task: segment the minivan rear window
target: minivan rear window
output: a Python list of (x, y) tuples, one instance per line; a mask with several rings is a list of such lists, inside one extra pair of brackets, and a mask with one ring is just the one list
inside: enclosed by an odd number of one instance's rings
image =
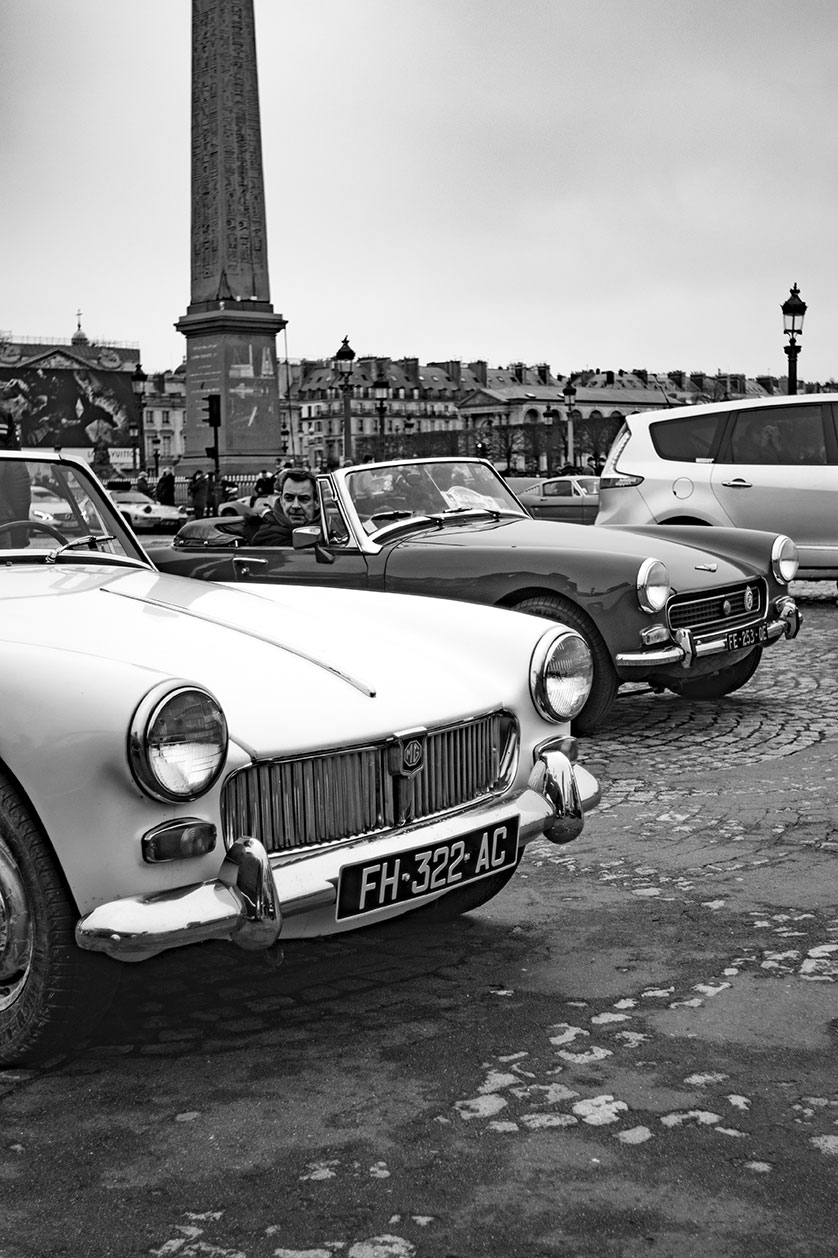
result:
[(698, 416), (687, 413), (681, 418), (672, 418), (650, 424), (650, 435), (655, 451), (661, 459), (688, 462), (710, 458), (716, 444), (717, 435), (723, 416), (716, 413)]

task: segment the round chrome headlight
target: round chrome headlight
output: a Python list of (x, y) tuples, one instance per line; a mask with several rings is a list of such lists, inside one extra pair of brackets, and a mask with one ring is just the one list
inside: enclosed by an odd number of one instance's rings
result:
[(228, 743), (227, 723), (219, 704), (210, 693), (198, 687), (170, 682), (157, 687), (148, 694), (135, 713), (129, 733), (129, 758), (134, 775), (141, 787), (154, 798), (167, 801), (192, 800), (207, 792), (216, 781), (225, 763)]
[(771, 566), (774, 577), (779, 583), (788, 584), (796, 576), (799, 566), (799, 554), (797, 546), (788, 536), (778, 535), (773, 541), (771, 556)]
[(661, 561), (649, 558), (642, 563), (638, 572), (636, 583), (638, 600), (642, 609), (649, 613), (657, 613), (663, 609), (671, 593), (671, 583), (666, 565)]
[(562, 722), (570, 720), (578, 714), (589, 697), (593, 680), (593, 659), (589, 646), (581, 635), (573, 630), (558, 628), (544, 634), (537, 644), (531, 661), (530, 686), (533, 703), (540, 714), (548, 720)]

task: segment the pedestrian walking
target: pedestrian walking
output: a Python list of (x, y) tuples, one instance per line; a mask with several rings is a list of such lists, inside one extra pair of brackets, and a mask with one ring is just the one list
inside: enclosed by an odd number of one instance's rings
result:
[(163, 505), (175, 506), (175, 479), (174, 474), (171, 469), (165, 468), (158, 480), (156, 488), (156, 495), (157, 501)]
[(204, 517), (207, 509), (209, 485), (207, 476), (202, 470), (198, 469), (193, 474), (188, 485), (188, 496), (195, 518), (200, 519)]
[[(24, 522), (20, 528), (8, 530), (0, 536), (0, 548), (22, 548), (28, 545), (26, 522), (29, 518), (31, 493), (29, 473), (25, 463), (7, 463), (0, 471), (0, 522), (7, 523), (15, 520)], [(16, 450), (20, 449), (16, 426), (12, 413), (0, 409), (0, 449)]]
[(267, 497), (274, 493), (275, 476), (264, 469), (260, 471), (256, 480), (253, 493), (255, 497)]

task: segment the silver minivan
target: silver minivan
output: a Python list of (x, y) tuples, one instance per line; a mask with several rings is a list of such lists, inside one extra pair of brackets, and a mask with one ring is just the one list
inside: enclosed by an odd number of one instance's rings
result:
[(628, 416), (609, 453), (601, 478), (597, 525), (698, 524), (760, 529), (789, 534), (800, 550), (800, 578), (838, 579), (838, 393), (763, 398), (670, 409)]

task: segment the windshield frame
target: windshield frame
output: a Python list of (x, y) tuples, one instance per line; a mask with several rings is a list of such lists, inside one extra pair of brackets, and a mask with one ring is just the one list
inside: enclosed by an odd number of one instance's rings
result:
[[(483, 460), (460, 456), (430, 456), (423, 458), (389, 460), (385, 462), (358, 464), (332, 471), (327, 477), (347, 516), (362, 550), (377, 552), (386, 541), (417, 529), (438, 528), (483, 518), (519, 517), (530, 519), (530, 515), (493, 465)], [(364, 497), (360, 492), (364, 484), (375, 478), (392, 487), (399, 475), (404, 472), (431, 476), (438, 493), (438, 500), (427, 499), (427, 509), (423, 511), (414, 503), (408, 515), (382, 520), (378, 527), (369, 528), (370, 517), (358, 509), (358, 501)], [(472, 501), (446, 502), (441, 488), (430, 469), (465, 468), (467, 493), (481, 496), (478, 490), (483, 489), (484, 502)]]
[[(21, 450), (0, 450), (0, 468), (24, 464), (31, 484), (47, 490), (70, 507), (73, 515), (72, 522), (57, 520), (54, 527), (64, 535), (64, 542), (46, 532), (33, 530), (28, 536), (26, 546), (2, 545), (11, 540), (8, 534), (0, 535), (0, 566), (16, 563), (106, 563), (139, 565), (154, 570), (154, 565), (145, 553), (135, 535), (115, 506), (106, 488), (84, 459), (29, 447)], [(30, 496), (30, 522), (35, 526), (40, 522), (31, 515), (32, 507), (48, 512), (48, 507), (36, 496)], [(102, 549), (92, 548), (82, 540), (90, 536), (100, 539)], [(86, 516), (82, 507), (89, 508)]]

